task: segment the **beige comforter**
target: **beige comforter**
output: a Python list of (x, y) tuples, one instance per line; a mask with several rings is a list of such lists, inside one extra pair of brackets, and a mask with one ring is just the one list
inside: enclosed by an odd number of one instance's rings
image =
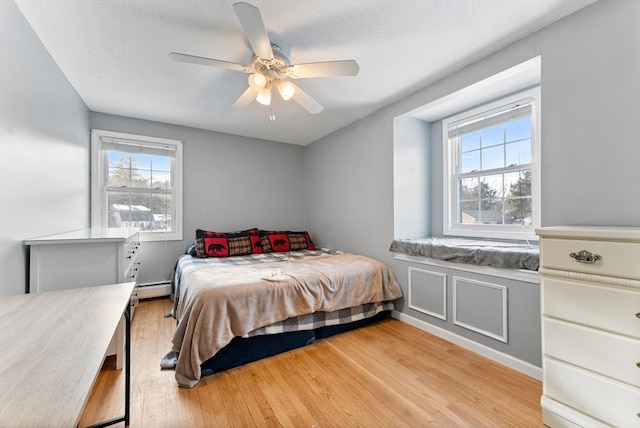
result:
[(320, 311), (328, 312), (374, 302), (390, 301), (401, 297), (401, 290), (392, 273), (383, 263), (367, 257), (351, 254), (325, 255), (286, 262), (265, 263), (258, 265), (211, 267), (185, 272), (176, 313), (178, 324), (173, 339), (173, 351), (179, 353), (175, 375), (179, 386), (192, 388), (201, 377), (201, 364), (215, 354), (236, 336), (243, 336), (256, 329), (293, 317)]

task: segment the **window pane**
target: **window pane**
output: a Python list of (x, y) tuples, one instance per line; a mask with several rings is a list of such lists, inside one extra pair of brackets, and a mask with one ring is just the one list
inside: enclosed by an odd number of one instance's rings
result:
[(154, 170), (169, 171), (171, 170), (171, 159), (170, 157), (160, 156), (152, 156), (151, 159), (152, 167)]
[(520, 178), (520, 172), (515, 172), (513, 173), (508, 173), (504, 174), (504, 196), (506, 197), (510, 197), (512, 192), (513, 187), (514, 187)]
[(507, 144), (505, 147), (506, 153), (506, 165), (509, 166), (527, 164), (531, 163), (531, 139), (527, 139), (516, 142)]
[(505, 197), (531, 197), (531, 175), (530, 171), (522, 171), (520, 172), (505, 174)]
[(461, 202), (460, 205), (458, 223), (465, 224), (474, 224), (478, 223), (479, 217), (479, 201), (469, 202)]
[(508, 198), (505, 202), (505, 213), (510, 223), (515, 224), (532, 225), (532, 220), (531, 175), (530, 171), (520, 171), (522, 172), (507, 174), (505, 176), (505, 182), (506, 194)]
[(530, 115), (507, 123), (506, 126), (506, 141), (509, 142), (522, 139), (527, 139), (531, 137), (531, 120)]
[(153, 231), (162, 232), (171, 231), (171, 223), (172, 219), (171, 215), (172, 211), (172, 201), (171, 194), (154, 194), (152, 198), (151, 204), (154, 220), (154, 227)]
[(514, 224), (520, 224), (527, 226), (533, 224), (531, 197), (526, 197), (524, 198), (511, 198), (505, 200), (505, 212), (508, 217), (509, 223)]
[(501, 198), (503, 195), (503, 174), (496, 174), (492, 175), (482, 176), (481, 187), (481, 199), (490, 199)]
[(500, 145), (489, 148), (482, 149), (482, 169), (483, 171), (496, 168), (500, 168), (504, 167), (504, 145)]
[(129, 177), (130, 171), (128, 168), (110, 167), (108, 173), (107, 185), (115, 187), (130, 187), (130, 182)]
[(109, 227), (123, 228), (129, 228), (133, 227), (140, 228), (144, 231), (159, 232), (164, 232), (172, 230), (171, 218), (172, 206), (171, 194), (159, 194), (113, 191), (109, 191), (107, 195), (108, 213), (108, 223)]
[(481, 201), (481, 210), (479, 216), (478, 223), (483, 224), (503, 224), (503, 203), (501, 199), (486, 199)]
[(476, 150), (480, 148), (480, 132), (475, 132), (468, 134), (462, 135), (461, 140), (461, 152), (465, 152), (473, 150)]
[(158, 171), (154, 169), (151, 173), (151, 184), (153, 189), (171, 189), (171, 175), (169, 171)]
[(145, 169), (151, 169), (151, 156), (143, 154), (132, 154), (131, 157), (132, 168)]
[(504, 144), (504, 124), (499, 125), (495, 126), (482, 130), (482, 147), (487, 147), (492, 146), (498, 144)]
[(480, 171), (480, 150), (470, 151), (472, 152), (463, 153), (461, 157), (460, 168), (460, 172), (463, 173), (474, 171)]
[(109, 151), (109, 173), (107, 185), (113, 187), (128, 187), (142, 189), (160, 189), (167, 190), (172, 188), (172, 176), (171, 172), (172, 164), (172, 158), (163, 156), (153, 156), (142, 154), (133, 154), (115, 151)]
[(459, 180), (459, 195), (460, 200), (479, 200), (479, 188), (478, 184), (479, 182), (478, 178), (467, 178)]
[(108, 151), (109, 167), (115, 167), (130, 168), (130, 154), (128, 153), (117, 151)]
[(151, 186), (151, 171), (147, 169), (133, 169), (131, 172), (131, 187), (138, 188), (149, 189)]

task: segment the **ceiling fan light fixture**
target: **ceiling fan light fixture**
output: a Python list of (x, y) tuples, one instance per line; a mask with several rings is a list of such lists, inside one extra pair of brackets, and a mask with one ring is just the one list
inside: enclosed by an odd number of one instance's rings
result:
[(277, 89), (282, 99), (286, 101), (291, 99), (312, 114), (317, 114), (323, 111), (323, 107), (301, 88), (287, 79), (299, 79), (323, 77), (356, 76), (359, 71), (359, 66), (355, 60), (346, 60), (328, 61), (297, 64), (291, 64), (289, 57), (290, 50), (288, 45), (284, 44), (280, 41), (271, 40), (265, 26), (259, 8), (241, 0), (233, 0), (233, 8), (253, 53), (250, 64), (246, 65), (238, 63), (186, 54), (171, 52), (168, 56), (175, 61), (222, 68), (248, 74), (248, 87), (233, 105), (238, 106), (246, 106), (255, 100), (264, 105), (271, 106), (271, 121), (275, 120), (274, 107), (274, 94)]
[(271, 90), (270, 86), (265, 86), (259, 91), (256, 97), (256, 100), (260, 103), (267, 106), (271, 104)]
[(279, 80), (276, 85), (278, 90), (278, 91), (283, 99), (283, 100), (287, 101), (292, 98), (292, 97), (295, 93), (295, 88), (290, 82), (282, 80)]
[(248, 78), (248, 82), (249, 86), (257, 90), (264, 88), (267, 83), (267, 79), (265, 75), (260, 73), (252, 73), (254, 74), (250, 74)]

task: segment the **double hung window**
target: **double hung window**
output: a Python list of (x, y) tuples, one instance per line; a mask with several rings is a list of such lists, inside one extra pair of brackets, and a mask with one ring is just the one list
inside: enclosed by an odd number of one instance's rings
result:
[(97, 130), (92, 130), (92, 226), (97, 227), (124, 228), (141, 228), (141, 240), (161, 240), (182, 239), (182, 145), (180, 141)]
[(539, 223), (539, 118), (537, 106), (539, 99), (539, 90), (530, 90), (456, 116), (443, 120), (443, 137), (445, 158), (445, 221), (444, 234), (507, 239), (525, 239), (534, 237), (534, 229)]

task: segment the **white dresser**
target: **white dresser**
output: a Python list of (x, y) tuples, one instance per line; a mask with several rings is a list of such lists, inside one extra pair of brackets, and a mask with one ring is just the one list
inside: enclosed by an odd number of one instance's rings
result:
[[(92, 228), (66, 233), (25, 240), (24, 243), (30, 247), (29, 292), (33, 293), (127, 282), (136, 282), (140, 269), (140, 253), (139, 229), (122, 229), (112, 228), (100, 229)], [(109, 348), (107, 355), (117, 355), (117, 367), (122, 368), (124, 333), (124, 322), (122, 322)], [(135, 288), (131, 298), (131, 306), (130, 310), (132, 316), (138, 301)]]
[(30, 246), (29, 289), (30, 293), (126, 282), (135, 282), (140, 269), (139, 254), (140, 245), (138, 229), (110, 229), (85, 229), (72, 232), (25, 240), (25, 244)]
[(540, 265), (542, 320), (543, 394), (541, 401), (544, 424), (553, 427), (589, 427), (612, 426), (628, 428), (640, 426), (640, 228), (586, 227), (546, 227), (535, 231), (540, 237)]

